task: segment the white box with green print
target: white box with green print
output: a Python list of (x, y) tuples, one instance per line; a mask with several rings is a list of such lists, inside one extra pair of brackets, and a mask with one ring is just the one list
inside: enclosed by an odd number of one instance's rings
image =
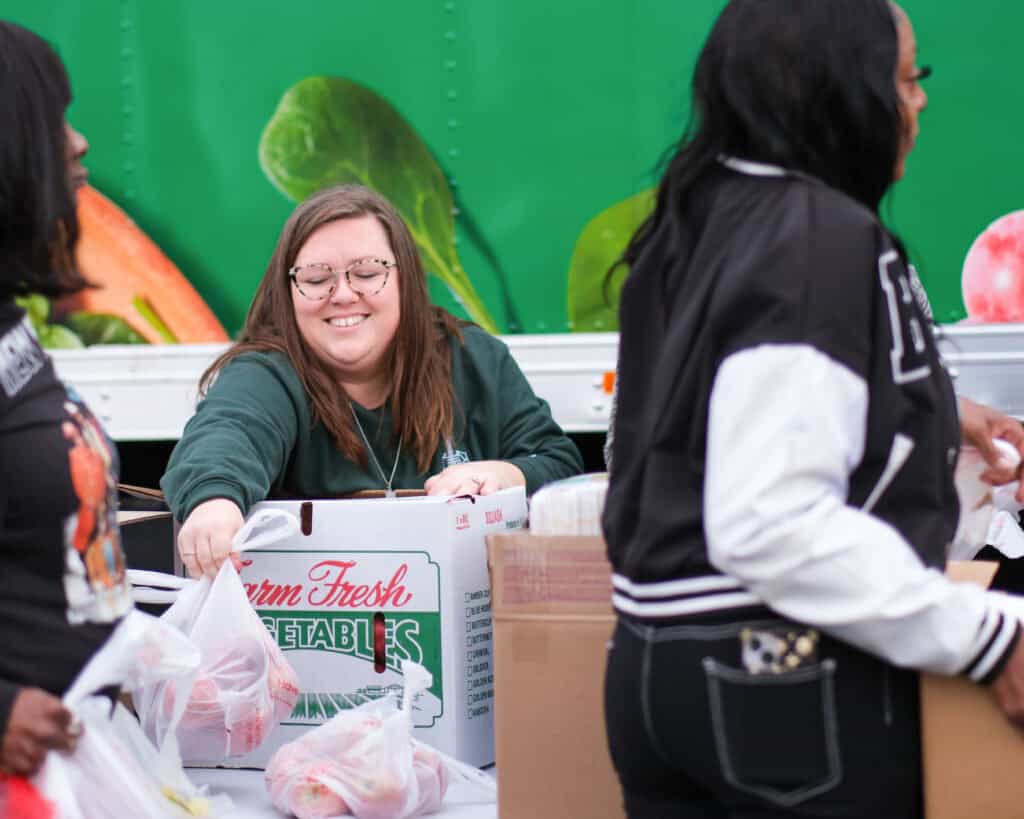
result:
[[(291, 715), (276, 727), (267, 742), (253, 754), (219, 764), (235, 767), (263, 767), (278, 747), (324, 722), (339, 711), (401, 689), (400, 661), (412, 658), (433, 674), (433, 685), (414, 705), (415, 737), (469, 764), (480, 766), (494, 762), (493, 653), (485, 535), (525, 526), (527, 507), (522, 487), (480, 497), (288, 501), (258, 503), (251, 512), (267, 508), (286, 510), (301, 520), (300, 534), (270, 546), (245, 551), (240, 575), (253, 605), (298, 674), (302, 693)], [(205, 760), (187, 760), (192, 765), (203, 765)]]

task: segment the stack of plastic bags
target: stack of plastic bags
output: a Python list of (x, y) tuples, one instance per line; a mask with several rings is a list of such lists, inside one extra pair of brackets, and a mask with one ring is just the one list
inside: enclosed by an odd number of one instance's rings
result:
[[(131, 572), (137, 595), (151, 601), (159, 599), (156, 595), (142, 595), (137, 588), (144, 583), (179, 589), (171, 595), (175, 602), (160, 618), (183, 635), (187, 635), (198, 648), (200, 656), (198, 672), (189, 689), (183, 689), (177, 680), (164, 680), (142, 687), (135, 695), (136, 708), (147, 735), (159, 745), (174, 731), (183, 756), (190, 761), (218, 762), (251, 753), (265, 741), (276, 724), (290, 715), (300, 692), (297, 676), (249, 602), (246, 593), (232, 562), (226, 561), (213, 581), (206, 577), (194, 581), (156, 573)], [(299, 526), (293, 516), (276, 510), (254, 514), (235, 538), (236, 551), (273, 542), (293, 534)], [(176, 706), (184, 700), (182, 719), (175, 723)]]
[[(161, 620), (134, 610), (123, 619), (102, 649), (90, 660), (62, 700), (83, 725), (83, 732), (73, 753), (50, 752), (32, 784), (55, 807), (55, 819), (108, 819), (125, 816), (134, 819), (179, 819), (183, 817), (220, 817), (233, 807), (227, 797), (212, 798), (189, 782), (173, 739), (158, 749), (143, 733), (137, 721), (123, 706), (93, 692), (112, 686), (121, 686), (127, 690), (171, 680), (182, 686), (188, 685), (199, 665), (199, 652), (185, 636)], [(183, 711), (180, 707), (174, 709), (168, 721), (172, 727)]]
[(432, 684), (431, 674), (418, 664), (404, 660), (402, 667), (405, 685), (400, 706), (394, 694), (345, 712), (277, 750), (265, 769), (266, 784), (273, 803), (283, 813), (302, 819), (319, 819), (348, 815), (363, 819), (405, 819), (439, 811), (450, 781), (455, 777), (481, 786), (493, 802), (495, 787), (493, 781), (480, 771), (446, 756), (412, 738), (412, 710), (416, 697)]
[(591, 473), (550, 483), (533, 494), (530, 505), (530, 533), (538, 535), (601, 535), (601, 519), (608, 487), (608, 473)]

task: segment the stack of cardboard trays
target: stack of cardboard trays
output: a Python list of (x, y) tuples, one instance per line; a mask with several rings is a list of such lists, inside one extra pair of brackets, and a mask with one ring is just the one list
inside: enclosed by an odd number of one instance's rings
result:
[(291, 715), (275, 728), (266, 743), (253, 754), (224, 762), (190, 758), (187, 764), (263, 768), (275, 750), (340, 712), (402, 689), (401, 661), (408, 658), (424, 665), (433, 674), (433, 686), (414, 703), (414, 737), (466, 763), (482, 766), (494, 763), (494, 694), (491, 612), (484, 536), (524, 526), (527, 510), (524, 489), (516, 488), (481, 497), (410, 497), (391, 499), (272, 501), (257, 504), (251, 512), (266, 508), (287, 510), (300, 520), (300, 534), (271, 546), (244, 551), (241, 578), (252, 604), (298, 674), (302, 693)]

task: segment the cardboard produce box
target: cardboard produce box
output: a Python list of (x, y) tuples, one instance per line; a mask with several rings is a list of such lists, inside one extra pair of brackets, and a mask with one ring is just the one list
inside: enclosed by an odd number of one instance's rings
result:
[(603, 710), (603, 685), (607, 648), (615, 620), (611, 606), (611, 579), (602, 538), (591, 536), (534, 536), (526, 532), (487, 537), (494, 625), (496, 730), (499, 814), (502, 819), (623, 819), (622, 794), (608, 753)]
[[(602, 686), (607, 643), (613, 626), (610, 577), (603, 541), (598, 537), (538, 537), (526, 532), (488, 537), (495, 642), (497, 767), (499, 774), (499, 813), (502, 819), (560, 819), (577, 816), (592, 819), (622, 819), (621, 794), (607, 751), (603, 717)], [(964, 678), (925, 674), (921, 676), (922, 742), (926, 815), (928, 819), (1018, 819), (1024, 815), (1024, 737), (1003, 717), (990, 692)], [(954, 580), (988, 586), (995, 574), (995, 563), (951, 563), (948, 572)]]
[[(494, 762), (492, 639), (485, 534), (524, 526), (527, 511), (524, 489), (516, 488), (477, 498), (416, 497), (370, 500), (267, 501), (252, 507), (283, 509), (299, 517), (302, 532), (290, 539), (244, 552), (241, 576), (251, 602), (299, 675), (301, 694), (291, 716), (277, 726), (266, 743), (254, 753), (218, 764), (234, 767), (263, 767), (276, 749), (344, 710), (402, 688), (401, 661), (408, 658), (422, 664), (433, 674), (433, 685), (414, 705), (415, 737), (468, 764), (480, 766)], [(205, 765), (207, 760), (191, 759), (189, 765)]]
[[(962, 677), (947, 677), (925, 674), (921, 680), (922, 739), (926, 817), (930, 819), (1018, 819), (1024, 815), (1024, 736), (1009, 723), (997, 706), (991, 692)], [(950, 562), (947, 573), (954, 580), (988, 586), (994, 577), (997, 563), (973, 562)]]

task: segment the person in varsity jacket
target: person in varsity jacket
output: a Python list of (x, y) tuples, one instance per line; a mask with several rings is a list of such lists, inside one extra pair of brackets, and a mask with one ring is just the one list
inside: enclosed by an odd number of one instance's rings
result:
[[(694, 80), (694, 122), (667, 168), (654, 211), (624, 254), (631, 271), (621, 295), (618, 402), (609, 491), (604, 517), (618, 622), (607, 661), (606, 714), (610, 747), (630, 817), (919, 817), (922, 809), (917, 671), (963, 676), (991, 688), (1009, 719), (1024, 727), (1024, 658), (1018, 621), (1001, 595), (944, 579), (943, 562), (959, 516), (953, 474), (963, 433), (976, 443), (998, 434), (1021, 448), (1021, 425), (991, 410), (968, 403), (963, 421), (914, 291), (920, 286), (899, 242), (878, 220), (879, 201), (903, 171), (926, 101), (910, 20), (885, 0), (730, 0), (698, 57)], [(1015, 477), (993, 457), (992, 480)]]
[(5, 774), (28, 776), (38, 769), (49, 749), (72, 749), (78, 732), (60, 697), (132, 604), (116, 519), (116, 451), (80, 398), (58, 380), (15, 296), (35, 292), (51, 298), (76, 291), (86, 285), (73, 266), (73, 251), (78, 232), (74, 192), (88, 178), (80, 160), (89, 146), (64, 119), (71, 91), (63, 64), (48, 44), (20, 26), (0, 20), (0, 107), (6, 118), (0, 137), (0, 646), (0, 802)]

